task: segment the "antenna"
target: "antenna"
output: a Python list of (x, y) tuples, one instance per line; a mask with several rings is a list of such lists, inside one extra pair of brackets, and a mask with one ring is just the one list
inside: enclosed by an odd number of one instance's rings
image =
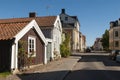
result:
[(49, 11), (50, 5), (47, 5), (46, 7), (46, 11), (47, 15), (49, 15)]

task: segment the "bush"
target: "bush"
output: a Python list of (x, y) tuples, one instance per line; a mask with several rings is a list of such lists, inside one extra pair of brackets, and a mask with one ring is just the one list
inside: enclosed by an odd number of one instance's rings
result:
[(69, 44), (70, 43), (70, 39), (69, 35), (67, 35), (65, 40), (60, 46), (61, 56), (63, 57), (67, 57), (71, 55)]

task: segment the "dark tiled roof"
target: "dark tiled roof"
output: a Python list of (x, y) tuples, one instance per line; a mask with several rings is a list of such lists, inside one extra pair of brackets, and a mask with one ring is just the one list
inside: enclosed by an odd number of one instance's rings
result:
[(57, 17), (58, 16), (48, 16), (44, 17), (38, 17), (34, 18), (37, 22), (39, 26), (44, 27), (53, 27), (55, 21)]

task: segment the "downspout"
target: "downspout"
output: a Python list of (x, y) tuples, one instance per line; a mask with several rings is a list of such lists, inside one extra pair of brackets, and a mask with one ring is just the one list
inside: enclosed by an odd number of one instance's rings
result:
[(11, 60), (11, 72), (14, 74), (18, 72), (18, 42), (15, 42), (15, 38), (12, 45), (12, 49)]
[(44, 48), (44, 64), (47, 64), (47, 52), (46, 54), (47, 50), (46, 52), (47, 48), (47, 45), (45, 43)]

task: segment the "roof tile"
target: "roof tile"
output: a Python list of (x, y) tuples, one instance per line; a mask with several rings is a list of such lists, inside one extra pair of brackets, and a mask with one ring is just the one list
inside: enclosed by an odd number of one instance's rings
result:
[(32, 18), (34, 17), (30, 18), (18, 18), (4, 19), (0, 19), (0, 40), (4, 40), (11, 39), (18, 33), (19, 33), (19, 31), (23, 29), (31, 20), (35, 19), (36, 20), (38, 25), (41, 27), (53, 27), (54, 23), (56, 19), (56, 16), (48, 16), (44, 17), (36, 17)]
[(23, 22), (17, 23), (19, 22), (15, 23), (17, 22), (13, 23), (4, 23), (0, 24), (0, 40), (4, 40), (11, 39), (21, 30), (28, 24), (27, 22)]

